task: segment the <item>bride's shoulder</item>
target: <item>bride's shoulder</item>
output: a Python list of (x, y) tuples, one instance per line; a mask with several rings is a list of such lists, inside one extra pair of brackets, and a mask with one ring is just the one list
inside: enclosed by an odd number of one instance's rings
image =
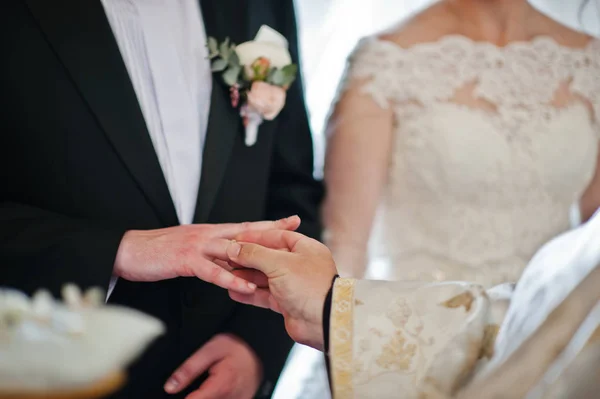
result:
[(440, 41), (447, 36), (456, 34), (458, 31), (459, 22), (452, 13), (449, 12), (443, 3), (437, 3), (417, 13), (387, 29), (365, 39), (363, 39), (363, 43), (375, 42), (389, 44), (402, 49), (409, 49), (420, 44), (433, 43)]
[(591, 44), (599, 41), (597, 38), (579, 30), (574, 29), (561, 23), (545, 14), (539, 13), (535, 24), (538, 28), (534, 36), (542, 36), (549, 37), (562, 46), (570, 48), (581, 49), (587, 48)]
[[(388, 86), (392, 80), (398, 86), (402, 86), (408, 81), (415, 82), (414, 68), (428, 64), (422, 45), (440, 43), (447, 37), (451, 37), (457, 34), (459, 21), (448, 10), (444, 2), (433, 5), (413, 15), (388, 29), (361, 39), (348, 59), (349, 72), (346, 76), (371, 78), (371, 85), (375, 86), (380, 83), (380, 91), (389, 91), (394, 89)], [(425, 53), (430, 52), (430, 46)], [(438, 51), (433, 47), (433, 52)]]
[(363, 79), (367, 81), (366, 86), (361, 87), (380, 99), (384, 96), (393, 96), (401, 98), (407, 93), (408, 87), (413, 87), (430, 84), (427, 80), (414, 73), (416, 68), (422, 68), (430, 64), (427, 59), (428, 55), (437, 51), (435, 47), (425, 49), (422, 45), (438, 43), (442, 43), (446, 37), (450, 37), (457, 34), (459, 21), (450, 13), (443, 2), (429, 7), (413, 15), (407, 19), (384, 31), (361, 39), (349, 57), (346, 72), (342, 81), (342, 87), (346, 87), (357, 77), (364, 86)]

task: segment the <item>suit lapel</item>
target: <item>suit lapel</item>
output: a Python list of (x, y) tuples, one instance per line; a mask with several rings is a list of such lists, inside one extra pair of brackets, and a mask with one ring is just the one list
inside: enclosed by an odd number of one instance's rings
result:
[[(243, 130), (242, 121), (238, 111), (231, 106), (229, 90), (218, 75), (214, 75), (209, 117), (203, 156), (203, 166), (195, 217), (196, 222), (206, 222), (225, 174), (226, 170), (236, 138)], [(237, 44), (246, 41), (250, 38), (248, 30), (248, 5), (247, 0), (200, 0), (207, 37), (213, 36), (220, 42), (228, 37)]]
[(60, 59), (64, 65), (116, 150), (164, 224), (171, 225), (177, 224), (177, 217), (168, 189), (133, 88), (116, 42), (100, 1), (64, 0), (59, 2), (44, 0), (25, 0)]

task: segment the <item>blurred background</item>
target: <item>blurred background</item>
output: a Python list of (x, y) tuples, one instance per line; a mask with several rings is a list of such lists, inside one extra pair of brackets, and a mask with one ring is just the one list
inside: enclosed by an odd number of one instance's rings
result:
[[(338, 82), (344, 70), (346, 58), (361, 37), (383, 30), (434, 2), (436, 0), (295, 0), (298, 20), (306, 99), (315, 143), (315, 172), (320, 176), (322, 172), (325, 139), (323, 134), (324, 126), (332, 102), (336, 94)], [(321, 399), (316, 397), (311, 397), (310, 388), (305, 385), (316, 378), (327, 378), (323, 375), (316, 376), (312, 373), (316, 359), (323, 355), (319, 352), (308, 350), (299, 351), (296, 346), (289, 358), (295, 358), (293, 362), (289, 362), (275, 392), (274, 399), (299, 399), (302, 391), (301, 399)], [(583, 30), (600, 38), (600, 0), (591, 0), (580, 14), (581, 0), (530, 0), (533, 5), (555, 19), (575, 29)]]
[[(345, 60), (361, 37), (383, 30), (434, 2), (433, 0), (295, 0), (299, 25), (306, 99), (316, 146), (316, 171), (320, 174), (324, 143), (323, 128), (331, 103), (335, 96), (338, 82), (345, 66)], [(531, 0), (532, 4), (552, 17), (573, 28), (583, 30), (600, 37), (600, 0), (591, 0), (579, 16), (581, 0)]]

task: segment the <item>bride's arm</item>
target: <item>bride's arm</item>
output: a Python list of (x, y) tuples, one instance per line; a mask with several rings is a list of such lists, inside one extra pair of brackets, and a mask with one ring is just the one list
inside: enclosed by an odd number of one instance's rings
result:
[(325, 241), (333, 253), (342, 276), (362, 277), (365, 271), (367, 246), (374, 218), (387, 175), (392, 145), (393, 114), (390, 108), (381, 106), (368, 94), (361, 92), (365, 80), (356, 80), (351, 82), (340, 98), (328, 123), (328, 143), (325, 166), (325, 181), (327, 192), (323, 210), (323, 218), (326, 232)]
[[(600, 40), (594, 40), (591, 45), (594, 51), (590, 53), (591, 59), (586, 69), (581, 69), (574, 77), (571, 87), (575, 94), (581, 96), (590, 108), (597, 137), (600, 141), (600, 80), (596, 79), (588, 79), (592, 76), (596, 77), (600, 75)], [(579, 215), (580, 222), (587, 222), (600, 206), (600, 146), (599, 146), (596, 164), (596, 169), (594, 177), (579, 202)]]
[(597, 161), (596, 170), (595, 174), (590, 184), (583, 195), (581, 201), (579, 202), (580, 218), (582, 222), (586, 221), (593, 215), (600, 205), (600, 149), (599, 147)]

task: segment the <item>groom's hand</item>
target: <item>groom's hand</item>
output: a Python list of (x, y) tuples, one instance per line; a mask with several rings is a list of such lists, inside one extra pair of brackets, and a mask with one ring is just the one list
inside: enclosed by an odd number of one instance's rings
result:
[(185, 361), (172, 375), (165, 385), (165, 392), (172, 394), (177, 393), (184, 389), (199, 376), (208, 371), (210, 376), (199, 388), (186, 397), (186, 399), (252, 399), (258, 390), (262, 377), (262, 369), (260, 361), (251, 348), (237, 337), (227, 334), (221, 334), (216, 336)]
[(161, 229), (142, 231), (133, 230), (126, 233), (121, 241), (114, 266), (114, 274), (127, 280), (151, 282), (180, 277), (195, 277), (223, 288), (242, 293), (252, 293), (257, 286), (239, 277), (234, 276), (230, 271), (227, 264), (228, 259), (227, 250), (233, 238), (242, 233), (264, 231), (275, 229), (296, 230), (301, 220), (295, 216), (290, 218), (274, 221), (232, 224), (207, 224), (185, 225)]

